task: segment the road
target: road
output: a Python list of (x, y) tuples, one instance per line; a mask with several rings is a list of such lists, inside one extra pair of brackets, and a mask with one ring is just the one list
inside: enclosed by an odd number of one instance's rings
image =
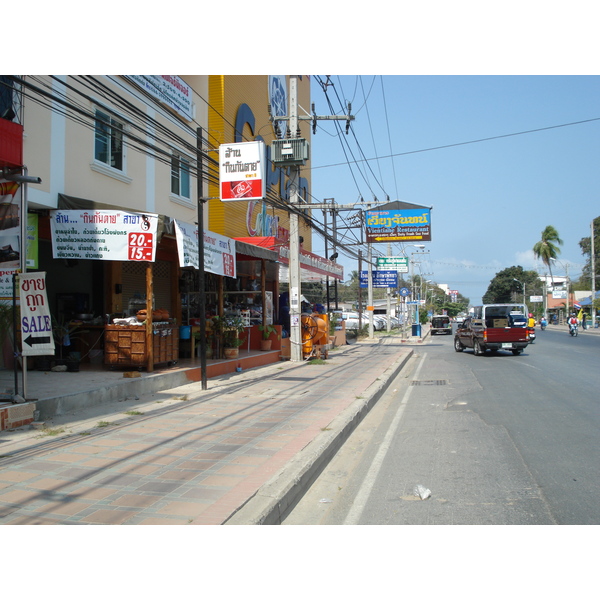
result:
[[(599, 441), (600, 408), (597, 371), (600, 352), (600, 336), (587, 333), (571, 338), (564, 329), (547, 329), (518, 357), (504, 351), (476, 358), (471, 351), (454, 352), (451, 336), (435, 336), (418, 349), (408, 365), (284, 522), (288, 525), (301, 524), (600, 524), (600, 448)], [(431, 493), (425, 501), (414, 492), (418, 484)]]

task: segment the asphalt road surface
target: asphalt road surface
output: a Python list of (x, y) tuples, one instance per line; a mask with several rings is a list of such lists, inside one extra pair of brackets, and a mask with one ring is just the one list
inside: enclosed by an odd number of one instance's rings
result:
[(434, 336), (418, 349), (410, 362), (291, 513), (283, 524), (434, 524), (498, 524), (600, 524), (600, 470), (598, 368), (600, 336), (583, 333), (572, 339), (565, 330), (537, 330), (538, 338), (518, 357), (507, 351), (477, 357), (469, 350), (454, 352), (452, 336)]

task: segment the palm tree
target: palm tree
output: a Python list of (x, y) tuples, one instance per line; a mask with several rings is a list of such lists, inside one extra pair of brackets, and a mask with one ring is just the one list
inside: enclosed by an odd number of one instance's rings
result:
[(542, 262), (548, 267), (551, 279), (551, 285), (553, 288), (553, 278), (551, 268), (551, 260), (556, 259), (560, 252), (560, 248), (557, 246), (563, 244), (555, 227), (549, 225), (541, 232), (541, 240), (536, 243), (533, 248), (533, 253), (536, 258), (541, 258)]

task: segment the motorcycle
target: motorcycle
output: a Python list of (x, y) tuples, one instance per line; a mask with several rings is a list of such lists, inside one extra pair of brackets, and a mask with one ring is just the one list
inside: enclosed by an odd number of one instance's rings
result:
[(576, 337), (578, 334), (578, 326), (573, 324), (569, 324), (569, 332), (571, 336)]
[(547, 323), (545, 319), (543, 319), (540, 323), (540, 328), (543, 332), (546, 328)]
[(532, 343), (534, 342), (536, 338), (535, 329), (531, 327), (528, 327), (528, 334), (529, 342)]

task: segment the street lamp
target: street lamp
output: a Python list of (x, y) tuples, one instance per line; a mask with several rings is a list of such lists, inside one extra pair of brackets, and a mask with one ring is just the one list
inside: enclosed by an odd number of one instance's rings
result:
[(526, 297), (525, 288), (525, 284), (515, 278), (513, 278), (513, 280), (521, 285), (523, 292), (523, 304), (526, 304)]

